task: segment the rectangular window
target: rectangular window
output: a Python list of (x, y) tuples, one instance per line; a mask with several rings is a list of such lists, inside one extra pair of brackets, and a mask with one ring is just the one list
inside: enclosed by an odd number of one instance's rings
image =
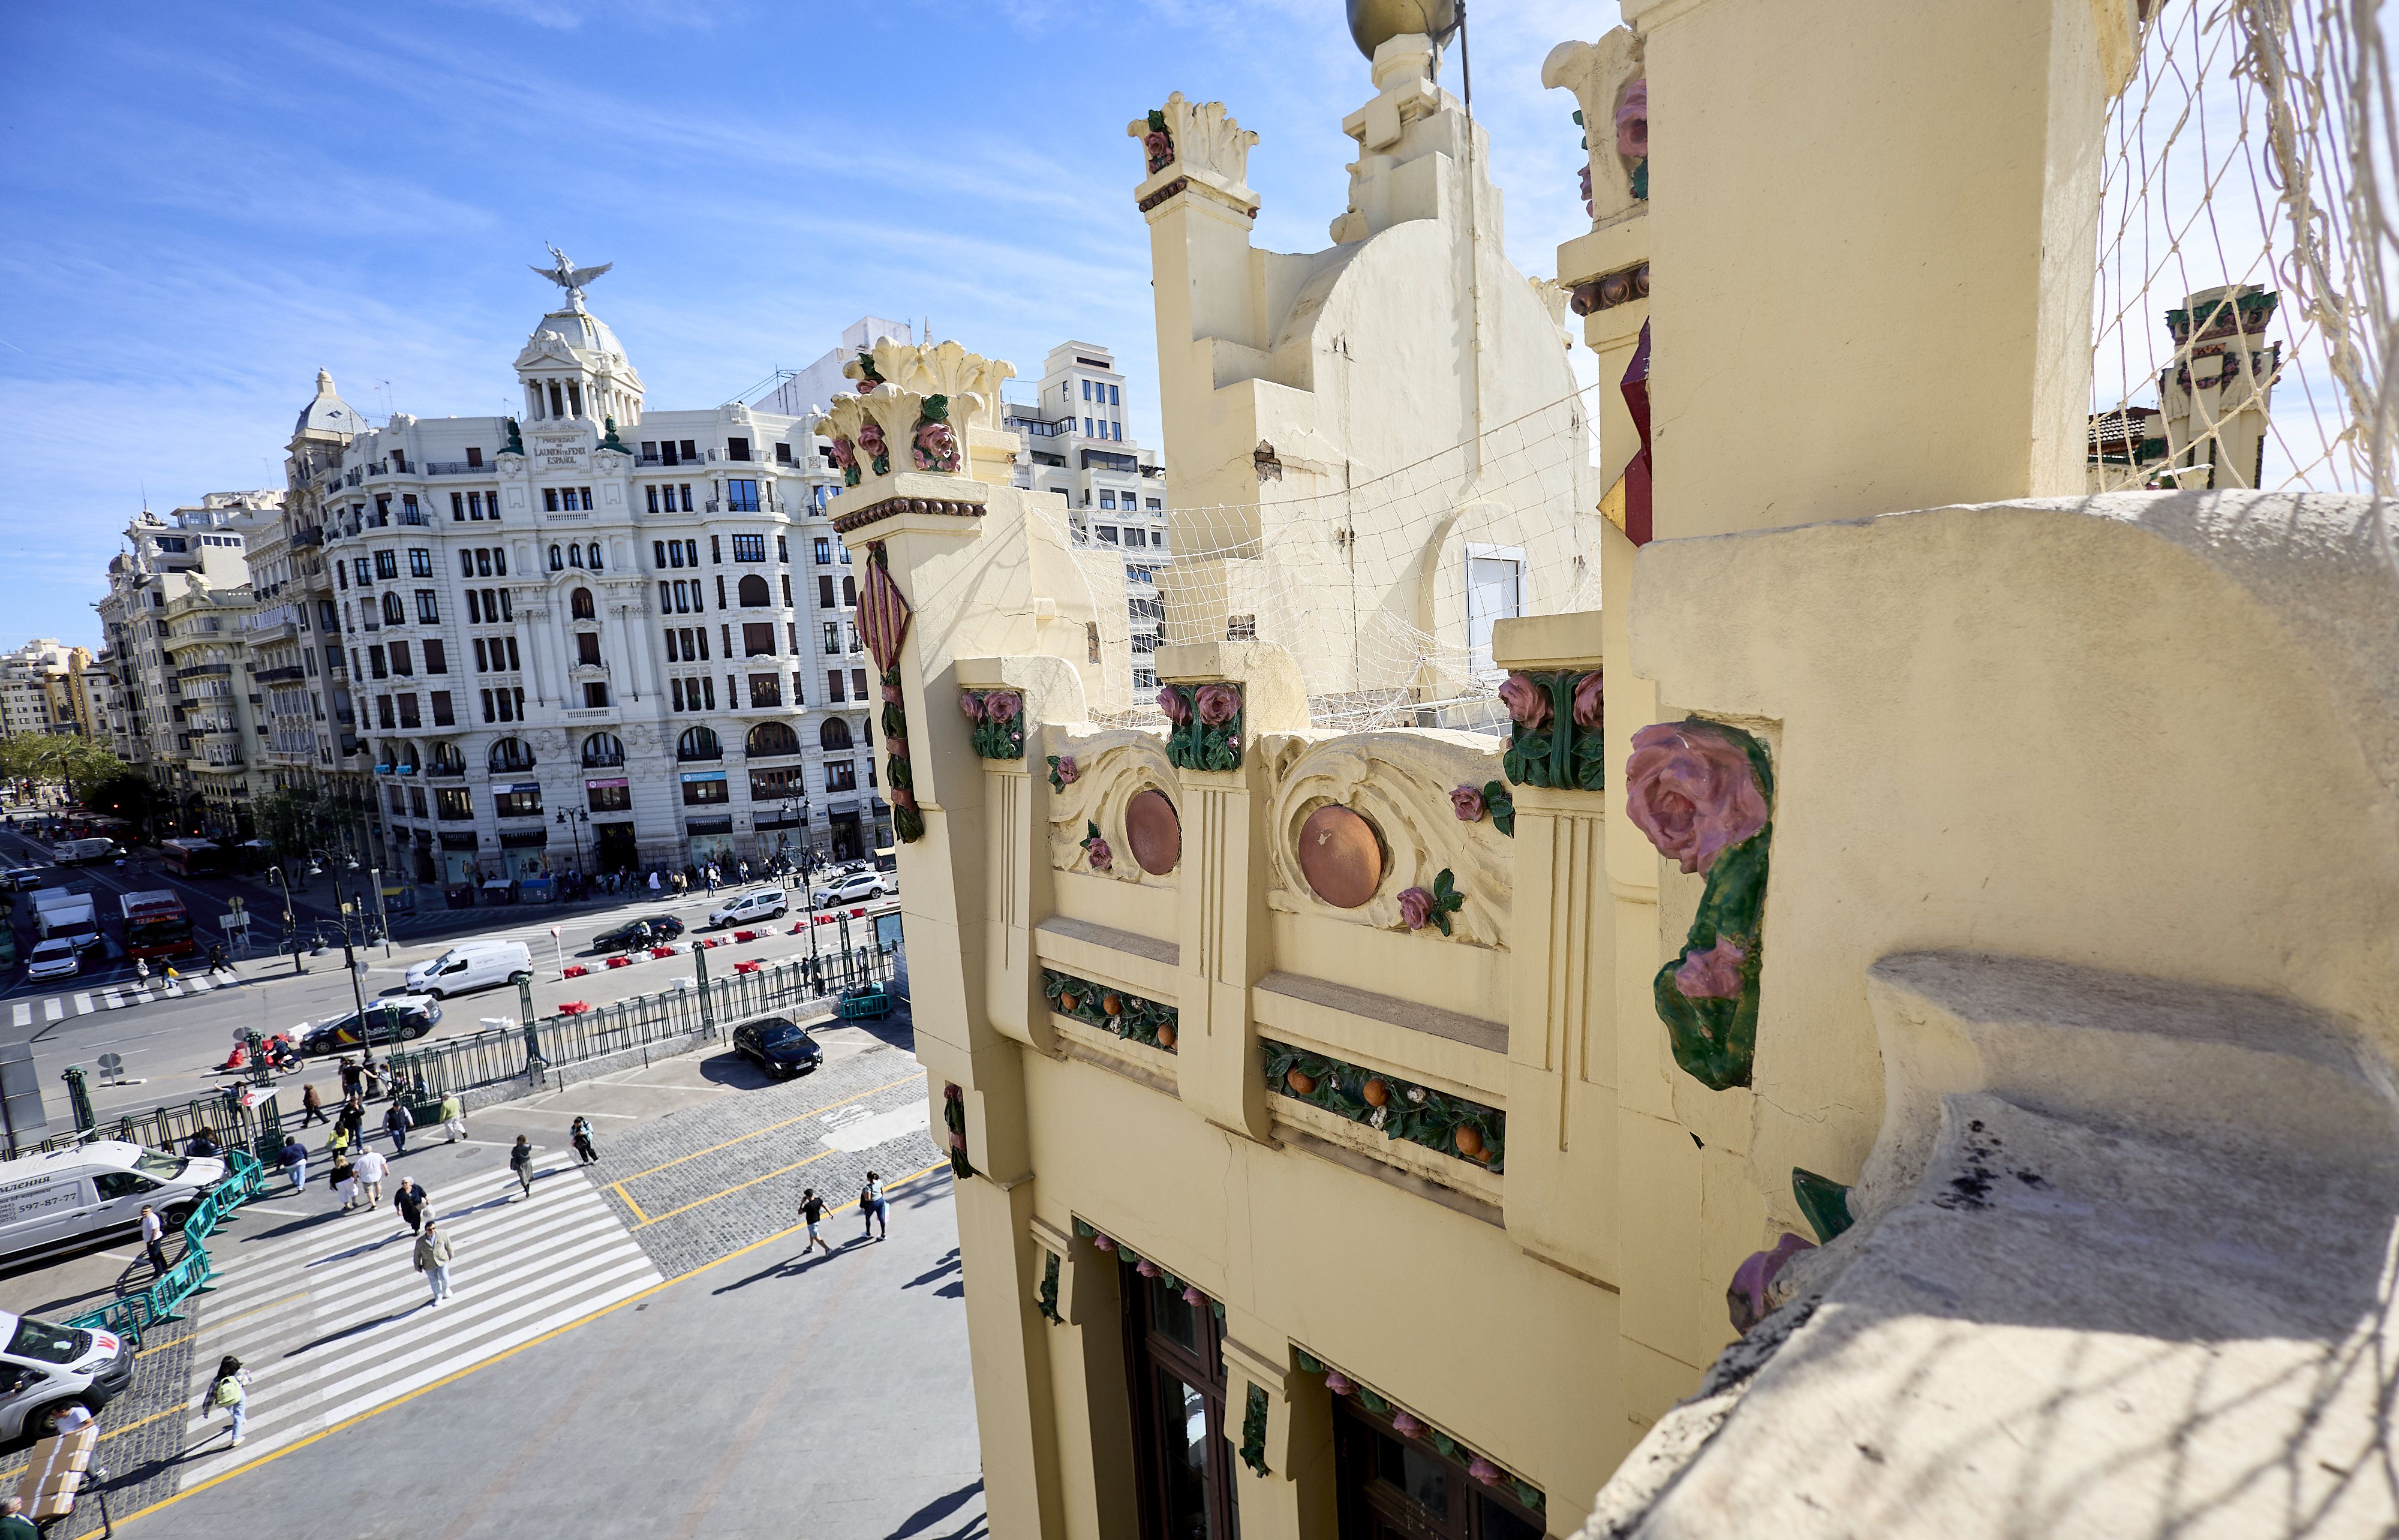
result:
[(452, 693), (445, 691), (430, 692), (429, 698), (433, 724), (438, 727), (455, 725)]
[(425, 670), (427, 674), (444, 674), (448, 672), (446, 661), (446, 644), (440, 640), (427, 640), (422, 643), (424, 655)]
[(695, 440), (679, 440), (682, 458), (686, 463), (697, 463), (701, 459)]
[(609, 704), (609, 692), (607, 683), (599, 682), (590, 682), (583, 684), (584, 704), (586, 709), (605, 709)]
[(750, 460), (750, 440), (745, 438), (727, 438), (726, 442), (726, 456), (729, 461), (743, 462)]
[(388, 696), (379, 696), (376, 700), (378, 721), (381, 726), (387, 730), (392, 729), (396, 726), (392, 697)]
[(418, 698), (413, 693), (400, 694), (397, 698), (399, 709), (400, 726), (404, 729), (413, 729), (422, 727)]
[(408, 552), (410, 572), (413, 576), (428, 577), (433, 576), (432, 554), (429, 548), (420, 547), (411, 547)]
[(654, 514), (659, 512), (658, 488), (654, 484), (644, 486), (646, 500), (646, 511)]
[(838, 622), (828, 621), (822, 624), (823, 653), (827, 655), (838, 655), (841, 650), (840, 642), (840, 628)]
[(372, 677), (380, 680), (387, 677), (385, 650), (381, 644), (371, 644), (368, 650)]
[(694, 511), (691, 484), (686, 483), (679, 485), (680, 502), (680, 511), (688, 512)]
[(576, 633), (577, 661), (579, 665), (597, 666), (603, 662), (601, 652), (601, 637), (596, 633)]
[(1108, 403), (1112, 406), (1120, 404), (1119, 386), (1111, 383), (1107, 387), (1107, 396)]
[[(672, 440), (660, 441), (658, 446), (660, 464), (673, 466), (679, 464), (681, 458), (678, 453), (676, 442)], [(647, 445), (644, 454), (647, 457)]]
[(412, 787), (408, 789), (409, 810), (410, 816), (421, 819), (427, 817), (427, 805), (425, 789), (421, 787)]
[(683, 801), (685, 805), (702, 805), (729, 802), (729, 780), (719, 775), (713, 778), (698, 779), (687, 779), (683, 782)]
[(388, 656), (392, 672), (397, 675), (409, 676), (413, 674), (410, 645), (405, 642), (394, 642), (388, 644)]
[(465, 521), (466, 516), (465, 493), (454, 492), (450, 495), (454, 521)]
[(397, 784), (387, 785), (387, 801), (390, 811), (395, 814), (404, 814), (407, 807), (407, 802), (402, 788)]
[(833, 576), (821, 574), (819, 577), (819, 608), (830, 610), (835, 607), (836, 601)]
[(801, 767), (752, 769), (750, 773), (751, 795), (754, 803), (774, 803), (786, 797), (799, 795), (804, 790), (803, 772)]
[(1099, 493), (1099, 505), (1102, 508), (1113, 510), (1117, 506), (1116, 495), (1112, 491), (1103, 490)]
[(551, 488), (543, 489), (544, 507), (546, 512), (555, 512), (560, 511), (559, 494), (557, 489)]
[(426, 624), (439, 624), (438, 592), (432, 589), (415, 589), (414, 594), (418, 622)]
[[(413, 493), (402, 494), (402, 521), (409, 524), (422, 524), (423, 520), (416, 495)], [(405, 471), (404, 460), (400, 456), (394, 455), (400, 470)]]
[(859, 701), (866, 701), (869, 697), (866, 671), (862, 669), (851, 669), (851, 676), (855, 696)]
[[(830, 565), (832, 561), (830, 538), (819, 536), (814, 538), (813, 548), (815, 562), (820, 565)], [(361, 581), (364, 580), (363, 565), (361, 571)]]
[(670, 679), (671, 709), (675, 711), (680, 712), (686, 709), (684, 703), (684, 682), (680, 677), (674, 677)]
[(728, 511), (759, 511), (759, 507), (756, 480), (742, 479), (726, 480)]
[(486, 642), (481, 638), (476, 638), (472, 640), (475, 661), (475, 669), (478, 673), (490, 671)]
[(470, 790), (461, 787), (444, 787), (435, 789), (435, 804), (438, 818), (452, 821), (471, 820), (473, 814)]
[(828, 669), (826, 673), (828, 691), (827, 699), (830, 704), (841, 704), (845, 701), (843, 676), (839, 669)]
[(746, 623), (743, 628), (743, 656), (772, 655), (775, 651), (774, 628), (771, 623)]
[(781, 593), (781, 601), (784, 607), (790, 608), (793, 603), (791, 575), (787, 573), (780, 574)]
[(1094, 534), (1100, 543), (1115, 546), (1119, 544), (1119, 532), (1116, 526), (1108, 525), (1094, 526)]
[(720, 610), (727, 608), (725, 577), (721, 574), (717, 574), (714, 579), (717, 605)]
[(470, 577), (475, 575), (474, 554), (470, 549), (461, 548), (459, 552), (461, 575)]
[(712, 677), (695, 682), (700, 685), (704, 698), (704, 709), (712, 711), (716, 709), (716, 701)]
[(732, 535), (733, 560), (737, 562), (763, 562), (766, 559), (766, 538), (764, 534), (738, 534)]
[(779, 675), (768, 673), (754, 673), (748, 676), (750, 701), (752, 707), (779, 707), (781, 703), (780, 679)]
[(491, 723), (496, 721), (495, 702), (495, 692), (490, 689), (484, 689), (480, 692), (483, 723)]
[(615, 812), (630, 810), (630, 784), (627, 779), (587, 781), (587, 804), (590, 812)]
[(698, 655), (700, 660), (708, 660), (710, 656), (709, 641), (704, 626), (693, 628), (698, 644)]
[(1087, 401), (1092, 400), (1092, 382), (1087, 379), (1080, 381), (1081, 386), (1081, 399)]
[(499, 817), (537, 817), (543, 812), (538, 786), (521, 782), (518, 788), (506, 790), (495, 790), (495, 814)]
[[(1180, 1540), (1230, 1540), (1239, 1533), (1233, 1444), (1227, 1439), (1227, 1385), (1223, 1363), (1223, 1330), (1205, 1304), (1193, 1305), (1163, 1277), (1145, 1278), (1121, 1262), (1117, 1269), (1123, 1311), (1138, 1495), (1143, 1507), (1141, 1533), (1178, 1536)], [(1410, 1535), (1417, 1540), (1469, 1540), (1466, 1529), (1417, 1528), (1344, 1513), (1341, 1534)]]
[(478, 446), (469, 446), (465, 449), (466, 463), (469, 468), (481, 468), (483, 465), (481, 449)]
[(395, 579), (399, 574), (397, 553), (389, 549), (374, 552), (373, 560), (377, 577), (381, 579)]
[(848, 761), (828, 762), (824, 766), (826, 791), (856, 790), (857, 787), (855, 763)]

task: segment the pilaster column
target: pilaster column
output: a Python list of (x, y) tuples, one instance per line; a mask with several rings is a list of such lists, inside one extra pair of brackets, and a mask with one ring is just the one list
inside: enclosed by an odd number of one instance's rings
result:
[[(1184, 1104), (1214, 1124), (1256, 1141), (1267, 1139), (1267, 1113), (1249, 989), (1272, 966), (1265, 901), (1267, 863), (1262, 802), (1264, 773), (1254, 746), (1266, 732), (1297, 732), (1307, 726), (1307, 698), (1296, 662), (1286, 650), (1269, 643), (1210, 642), (1160, 647), (1155, 655), (1160, 681), (1186, 693), (1190, 720), (1171, 729), (1170, 756), (1176, 763), (1183, 853), (1179, 886), (1177, 1005), (1179, 1013), (1178, 1088)], [(1209, 723), (1210, 686), (1229, 686), (1239, 693), (1240, 713), (1233, 723)], [(1231, 750), (1231, 767), (1211, 770), (1202, 749)]]

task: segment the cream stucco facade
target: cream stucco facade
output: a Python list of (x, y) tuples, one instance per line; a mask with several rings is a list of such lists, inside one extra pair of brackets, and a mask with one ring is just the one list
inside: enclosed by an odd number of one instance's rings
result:
[[(1247, 505), (1257, 540), (1358, 464), (1367, 435), (1327, 418), (1324, 338), (1362, 347), (1338, 399), (1490, 434), (1450, 391), (1475, 371), (1364, 346), (1486, 288), (1443, 201), (1471, 182), (1423, 38), (1368, 36), (1378, 89), (1335, 254), (1293, 260), (1250, 250), (1244, 137), (1218, 105), (1169, 100), (1145, 139), (1178, 557), (1159, 661), (1165, 730), (1098, 723), (1057, 553), (1040, 547), (996, 453), (857, 478), (831, 513), (873, 570), (910, 813), (898, 852), (929, 1115), (953, 1155), (990, 1525), (996, 1536), (1560, 1534), (2124, 1533), (2174, 1512), (2203, 1533), (2382, 1533), (2398, 1519), (2379, 1411), (2399, 1060), (2399, 709), (2393, 582), (2365, 500), (2191, 491), (2085, 496), (2095, 144), (2140, 37), (2133, 7), (2069, 0), (1963, 15), (1908, 7), (1643, 0), (1619, 32), (1551, 56), (1593, 128), (1593, 227), (1560, 251), (1560, 281), (1604, 360), (1600, 458), (1564, 525), (1596, 558), (1598, 590), (1566, 611), (1498, 619), (1488, 645), (1511, 722), (1500, 732), (1313, 727), (1327, 699), (1378, 687), (1306, 625), (1177, 628), (1176, 595), (1239, 615), (1245, 558), (1194, 556), (1186, 515)], [(1756, 338), (1788, 335), (1795, 295), (1875, 295), (1769, 410), (1755, 397)], [(1549, 400), (1546, 302), (1510, 277), (1508, 391)], [(836, 451), (874, 421), (900, 456), (935, 414), (923, 383), (835, 407)], [(1423, 544), (1357, 600), (1388, 608), (1430, 571)], [(1535, 592), (1583, 552), (1568, 545), (1532, 559)]]

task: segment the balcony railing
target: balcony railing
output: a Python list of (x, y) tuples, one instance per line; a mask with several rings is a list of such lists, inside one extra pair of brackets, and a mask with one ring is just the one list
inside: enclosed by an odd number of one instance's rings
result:
[(451, 462), (427, 462), (422, 464), (422, 470), (428, 476), (448, 476), (476, 474), (490, 474), (493, 470), (493, 466), (465, 461)]

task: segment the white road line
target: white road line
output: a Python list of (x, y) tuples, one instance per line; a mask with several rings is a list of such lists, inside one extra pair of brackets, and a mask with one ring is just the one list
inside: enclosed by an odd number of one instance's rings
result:
[(19, 1028), (29, 1027), (32, 1023), (32, 1006), (30, 1002), (20, 1002), (13, 1006), (12, 1019), (12, 1026)]
[(47, 1021), (54, 1022), (61, 1020), (64, 1014), (61, 1001), (55, 996), (44, 1001), (45, 1018)]
[(78, 1015), (91, 1014), (96, 1008), (91, 993), (84, 992), (74, 996), (75, 1008)]
[(102, 993), (102, 1001), (105, 1007), (111, 1010), (122, 1008), (126, 1003), (118, 990), (115, 988), (108, 988)]

